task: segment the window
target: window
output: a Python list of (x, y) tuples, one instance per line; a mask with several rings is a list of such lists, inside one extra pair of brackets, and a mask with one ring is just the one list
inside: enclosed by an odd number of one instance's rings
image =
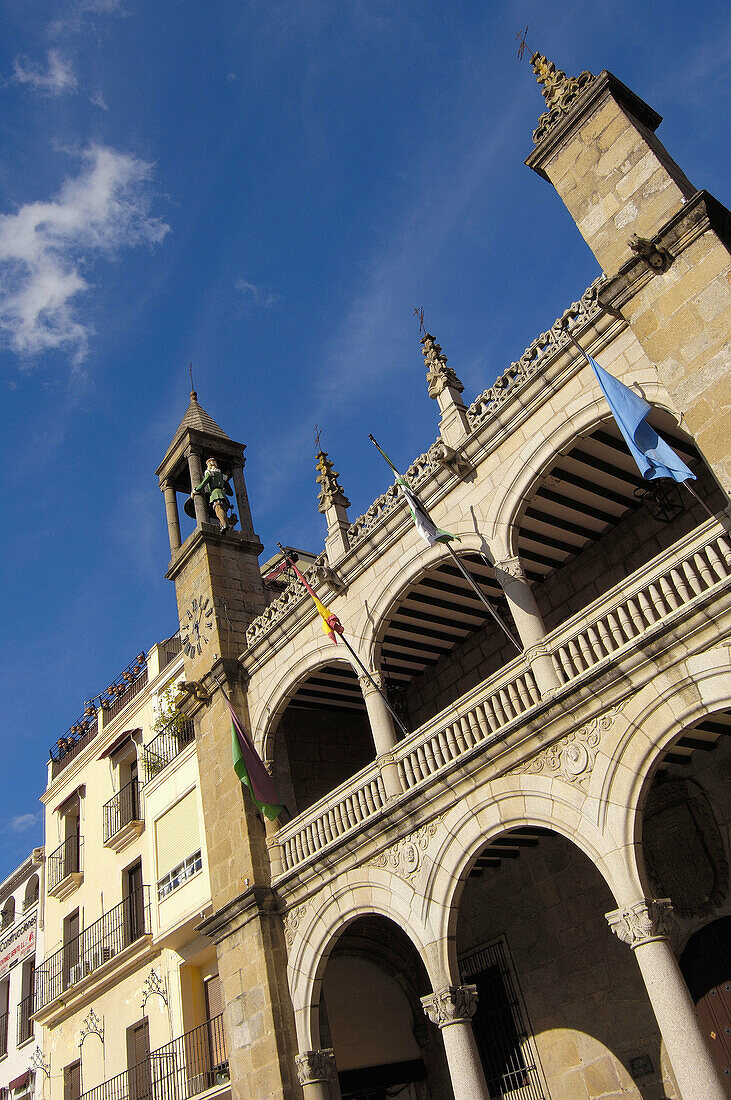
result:
[(29, 909), (39, 901), (39, 878), (37, 874), (33, 874), (28, 881), (25, 892), (23, 908), (24, 912)]
[(158, 897), (164, 897), (201, 869), (201, 845), (197, 799), (197, 793), (194, 788), (157, 820), (155, 825), (158, 889)]
[(200, 849), (158, 880), (158, 899), (162, 900), (196, 874), (202, 870), (202, 854)]
[(472, 1023), (475, 1038), (485, 1074), (489, 1095), (496, 1100), (505, 1097), (529, 1097), (533, 1100), (543, 1100), (544, 1094), (537, 1069), (532, 1034), (524, 1004), (514, 975), (509, 964), (509, 954), (506, 941), (502, 938), (465, 955), (460, 961), (461, 980), (477, 985), (478, 1005)]
[(8, 927), (13, 923), (15, 916), (15, 898), (11, 895), (4, 903), (0, 915), (0, 928), (4, 929)]
[(79, 1100), (81, 1093), (81, 1061), (75, 1061), (64, 1068), (64, 1100)]

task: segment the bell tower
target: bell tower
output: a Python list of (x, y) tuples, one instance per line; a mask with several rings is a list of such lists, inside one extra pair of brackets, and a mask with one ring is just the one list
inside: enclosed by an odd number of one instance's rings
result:
[[(231, 718), (221, 688), (225, 690), (242, 722), (248, 726), (247, 699), (237, 659), (246, 645), (246, 627), (269, 603), (257, 559), (264, 548), (254, 532), (244, 478), (244, 445), (231, 439), (198, 403), (196, 391), (156, 473), (164, 496), (171, 555), (166, 575), (175, 585), (187, 682), (198, 685), (183, 707), (194, 720), (213, 909), (200, 929), (216, 943), (225, 1010), (232, 1087), (235, 1099), (297, 1097), (301, 1091), (294, 1072), (294, 1027), (286, 976), (286, 945), (270, 884), (271, 874), (264, 826), (232, 768)], [(222, 530), (221, 509), (211, 507), (211, 494), (191, 492), (203, 481), (207, 460), (216, 459), (218, 496), (230, 501), (227, 527)], [(183, 541), (177, 494), (185, 494), (184, 511), (196, 525)]]

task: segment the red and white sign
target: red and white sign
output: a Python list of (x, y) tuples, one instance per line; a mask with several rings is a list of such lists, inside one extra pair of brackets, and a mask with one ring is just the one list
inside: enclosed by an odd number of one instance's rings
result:
[(18, 926), (11, 934), (0, 942), (0, 978), (4, 976), (14, 962), (24, 958), (34, 950), (36, 934), (36, 913), (33, 916), (22, 922)]

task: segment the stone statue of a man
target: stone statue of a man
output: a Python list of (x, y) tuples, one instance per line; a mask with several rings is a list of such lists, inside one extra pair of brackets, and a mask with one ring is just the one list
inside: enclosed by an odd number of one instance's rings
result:
[(194, 487), (193, 494), (208, 494), (210, 507), (218, 520), (222, 532), (233, 526), (229, 521), (228, 511), (231, 506), (226, 496), (232, 496), (233, 492), (228, 483), (229, 479), (222, 473), (215, 458), (209, 458), (206, 462), (206, 472), (200, 484)]

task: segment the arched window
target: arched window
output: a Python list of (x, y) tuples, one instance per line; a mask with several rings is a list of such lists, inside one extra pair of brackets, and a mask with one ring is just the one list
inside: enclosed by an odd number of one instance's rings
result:
[(39, 896), (39, 879), (37, 874), (33, 874), (27, 882), (24, 898), (24, 911), (26, 911), (38, 902)]
[(15, 916), (15, 900), (13, 896), (11, 896), (6, 899), (0, 912), (0, 927), (5, 928), (9, 926), (13, 923)]

